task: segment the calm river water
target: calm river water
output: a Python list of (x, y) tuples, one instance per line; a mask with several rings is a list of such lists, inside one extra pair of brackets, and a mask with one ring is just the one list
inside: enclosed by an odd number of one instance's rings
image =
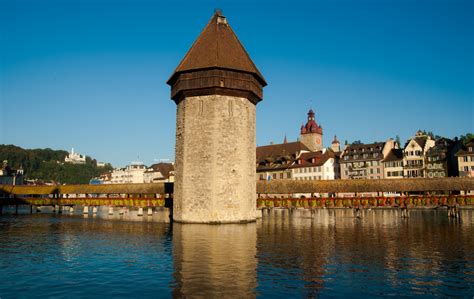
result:
[(41, 297), (167, 297), (241, 297), (362, 297), (398, 296), (409, 297), (444, 297), (451, 296), (472, 298), (474, 294), (474, 210), (461, 210), (461, 221), (448, 220), (446, 210), (412, 211), (409, 219), (402, 219), (396, 210), (364, 211), (362, 219), (356, 219), (349, 210), (320, 210), (314, 214), (299, 212), (291, 215), (287, 212), (275, 211), (253, 224), (241, 225), (183, 225), (144, 221), (128, 221), (65, 215), (44, 214), (0, 216), (0, 298)]

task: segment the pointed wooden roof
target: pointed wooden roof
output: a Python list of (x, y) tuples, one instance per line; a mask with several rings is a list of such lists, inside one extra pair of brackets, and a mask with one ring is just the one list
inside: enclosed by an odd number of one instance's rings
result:
[(253, 74), (263, 86), (267, 85), (264, 78), (255, 65), (231, 28), (226, 19), (219, 11), (216, 11), (204, 29), (194, 43), (181, 62), (177, 67), (167, 83), (171, 85), (178, 74), (180, 73), (198, 70), (216, 68), (232, 70)]

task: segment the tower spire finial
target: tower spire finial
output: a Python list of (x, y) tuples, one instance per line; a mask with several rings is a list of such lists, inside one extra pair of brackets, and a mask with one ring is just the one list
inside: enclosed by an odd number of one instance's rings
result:
[(223, 16), (223, 10), (220, 8), (215, 8), (214, 13), (218, 16)]

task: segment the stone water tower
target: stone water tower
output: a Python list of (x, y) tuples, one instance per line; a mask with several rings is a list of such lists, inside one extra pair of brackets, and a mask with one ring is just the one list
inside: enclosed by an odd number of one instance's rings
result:
[(216, 11), (207, 25), (201, 33), (167, 82), (171, 87), (171, 97), (177, 105), (174, 195), (173, 204), (173, 221), (188, 223), (235, 223), (256, 221), (256, 104), (263, 99), (263, 88), (267, 84), (252, 61), (225, 18), (220, 11)]

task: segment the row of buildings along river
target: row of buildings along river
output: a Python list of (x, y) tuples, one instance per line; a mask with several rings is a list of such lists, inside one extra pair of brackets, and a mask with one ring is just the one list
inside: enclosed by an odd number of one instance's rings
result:
[[(356, 142), (342, 146), (336, 136), (327, 148), (323, 142), (323, 128), (316, 122), (315, 113), (311, 108), (307, 114), (307, 122), (301, 126), (299, 139), (294, 142), (289, 142), (284, 138), (283, 143), (260, 146), (256, 147), (256, 168), (258, 180), (278, 180), (282, 179), (303, 180), (364, 179), (394, 179), (423, 177), (428, 178), (451, 177), (474, 177), (474, 140), (469, 141), (464, 144), (458, 139), (439, 138), (435, 139), (423, 132), (419, 131), (402, 146), (394, 139), (366, 144)], [(133, 162), (125, 167), (115, 169), (91, 180), (91, 183), (102, 184), (145, 183), (174, 182), (174, 163), (159, 163), (147, 166), (140, 162)], [(5, 160), (0, 169), (0, 184), (23, 184), (23, 171), (10, 169)], [(65, 159), (66, 163), (80, 164), (85, 162), (85, 156), (75, 153), (73, 149)]]
[(422, 177), (431, 178), (462, 176), (474, 176), (474, 140), (464, 144), (458, 139), (439, 138), (435, 139), (424, 133), (419, 131), (402, 146), (394, 139), (366, 144), (360, 143), (346, 144), (343, 148), (335, 135), (330, 147), (325, 147), (323, 143), (323, 128), (317, 124), (313, 110), (309, 110), (306, 124), (301, 126), (299, 139), (295, 142), (287, 142), (286, 137), (282, 144), (273, 144), (257, 147), (257, 176), (259, 180), (275, 180), (282, 179), (305, 180), (364, 179), (393, 179)]
[[(288, 142), (285, 137), (283, 143), (258, 146), (256, 150), (256, 168), (258, 180), (278, 180), (282, 179), (303, 180), (365, 179), (391, 179), (425, 177), (430, 178), (461, 176), (474, 176), (474, 140), (464, 144), (458, 139), (453, 140), (446, 138), (435, 139), (419, 131), (402, 146), (393, 139), (367, 144), (355, 143), (342, 146), (335, 135), (330, 147), (326, 147), (323, 143), (323, 129), (316, 121), (314, 111), (310, 109), (307, 114), (307, 122), (300, 127), (300, 136), (296, 142)], [(108, 183), (135, 183), (172, 182), (174, 177), (173, 163), (159, 163), (148, 167), (140, 162), (134, 162), (123, 168), (119, 168), (98, 178), (97, 182)]]

